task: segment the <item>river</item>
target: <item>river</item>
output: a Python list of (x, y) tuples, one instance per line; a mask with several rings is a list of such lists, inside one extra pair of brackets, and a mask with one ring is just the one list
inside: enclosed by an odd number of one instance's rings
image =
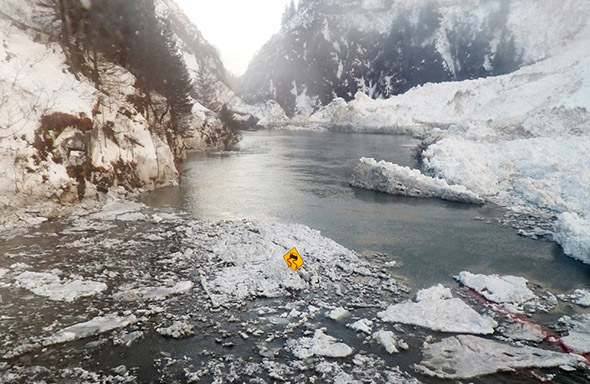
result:
[[(423, 342), (442, 339), (446, 335), (412, 326), (394, 326), (395, 334), (407, 342), (409, 350), (390, 356), (371, 337), (349, 327), (353, 320), (369, 320), (385, 330), (390, 325), (379, 321), (376, 314), (390, 304), (414, 298), (417, 290), (442, 283), (480, 312), (493, 316), (503, 327), (507, 321), (471, 297), (452, 277), (462, 272), (509, 274), (527, 278), (535, 293), (569, 294), (576, 288), (590, 288), (590, 267), (569, 258), (553, 243), (518, 236), (514, 229), (498, 224), (505, 212), (494, 205), (475, 206), (432, 199), (404, 198), (349, 187), (348, 181), (359, 157), (372, 157), (415, 168), (419, 166), (413, 152), (418, 140), (403, 136), (316, 132), (261, 131), (247, 132), (233, 151), (192, 155), (183, 166), (181, 186), (162, 189), (141, 197), (144, 204), (117, 202), (96, 215), (67, 217), (21, 233), (4, 234), (0, 246), (0, 383), (57, 382), (145, 383), (290, 382), (347, 382), (351, 381), (409, 383), (413, 376), (426, 383), (440, 382), (416, 372), (413, 367), (421, 361)], [(341, 281), (336, 292), (329, 285), (301, 291), (279, 288), (282, 295), (256, 295), (240, 299), (240, 288), (227, 295), (215, 295), (219, 275), (233, 269), (236, 282), (248, 291), (248, 273), (238, 268), (257, 268), (258, 254), (291, 246), (316, 246), (308, 239), (317, 236), (297, 224), (308, 226), (361, 255), (362, 273), (345, 274), (349, 265), (323, 265), (326, 274)], [(587, 372), (532, 369), (469, 380), (480, 383), (532, 383), (544, 378), (563, 383), (589, 381)], [(301, 361), (294, 357), (320, 329), (358, 351), (353, 357), (334, 359), (315, 356)], [(562, 333), (564, 328), (555, 328), (561, 315), (582, 315), (586, 310), (562, 299), (549, 310), (529, 313), (531, 320)], [(349, 320), (334, 321), (326, 317), (331, 308), (345, 306), (350, 312)], [(240, 264), (235, 249), (255, 259), (254, 265)], [(325, 240), (316, 240), (349, 259), (355, 258)], [(556, 349), (544, 342), (543, 348)]]

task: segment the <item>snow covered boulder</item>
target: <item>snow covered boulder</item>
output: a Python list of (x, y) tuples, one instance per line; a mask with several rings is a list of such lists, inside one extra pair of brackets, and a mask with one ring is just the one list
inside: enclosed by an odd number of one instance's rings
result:
[(438, 343), (426, 345), (423, 351), (424, 360), (415, 366), (418, 371), (430, 376), (448, 379), (467, 379), (499, 372), (513, 371), (520, 368), (529, 368), (533, 367), (544, 368), (565, 366), (572, 367), (582, 366), (586, 362), (584, 358), (578, 355), (561, 353), (525, 346), (517, 347), (471, 335), (460, 335), (447, 338)]
[(483, 200), (476, 194), (472, 192), (462, 185), (450, 185), (443, 179), (429, 177), (423, 174), (418, 170), (383, 161), (378, 162), (371, 158), (361, 158), (359, 163), (355, 169), (350, 182), (351, 186), (383, 192), (395, 195), (409, 196), (414, 197), (431, 197), (440, 198), (446, 200), (479, 204), (483, 203)]
[(417, 302), (405, 302), (390, 306), (384, 311), (377, 313), (382, 321), (415, 325), (437, 331), (446, 332), (480, 334), (494, 334), (494, 329), (498, 324), (491, 318), (479, 314), (459, 298), (452, 298), (449, 291), (440, 285), (418, 292)]

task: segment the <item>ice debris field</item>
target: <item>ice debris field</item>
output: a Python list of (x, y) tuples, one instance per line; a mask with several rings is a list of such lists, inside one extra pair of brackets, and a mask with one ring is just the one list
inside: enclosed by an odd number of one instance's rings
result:
[[(582, 381), (589, 380), (590, 318), (587, 313), (589, 292), (582, 288), (558, 297), (515, 276), (482, 275), (458, 270), (455, 286), (436, 285), (413, 293), (395, 278), (395, 266), (376, 256), (360, 256), (304, 226), (243, 221), (206, 222), (194, 219), (181, 212), (151, 209), (137, 203), (117, 201), (107, 204), (101, 212), (58, 223), (46, 223), (33, 230), (4, 235), (3, 241), (11, 250), (0, 259), (0, 383), (55, 381), (136, 383), (155, 379), (163, 383), (212, 381), (269, 382), (275, 381), (349, 383), (418, 383), (432, 378), (475, 379), (500, 372), (513, 372), (514, 383), (523, 375), (545, 380), (567, 377)], [(288, 268), (282, 256), (295, 245), (306, 262), (297, 272)]]

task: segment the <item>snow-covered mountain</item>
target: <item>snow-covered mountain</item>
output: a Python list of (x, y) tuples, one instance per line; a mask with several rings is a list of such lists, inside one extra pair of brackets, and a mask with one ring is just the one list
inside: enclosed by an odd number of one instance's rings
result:
[[(53, 2), (5, 0), (0, 3), (0, 155), (0, 224), (10, 225), (28, 218), (24, 211), (14, 215), (15, 209), (26, 207), (26, 211), (45, 217), (52, 216), (62, 209), (59, 205), (81, 200), (87, 203), (99, 199), (107, 193), (128, 193), (177, 183), (179, 176), (176, 165), (188, 150), (221, 147), (235, 140), (235, 135), (220, 121), (215, 109), (233, 100), (234, 105), (241, 102), (226, 85), (225, 70), (214, 48), (205, 41), (196, 27), (191, 24), (172, 0), (124, 2), (105, 0), (74, 2), (63, 0)], [(217, 91), (203, 100), (203, 86), (214, 87)]]
[(281, 31), (272, 38), (252, 61), (242, 80), (241, 93), (248, 103), (275, 100), (290, 114), (309, 114), (338, 97), (349, 102), (359, 90), (372, 98), (383, 98), (402, 93), (417, 85), (433, 82), (465, 80), (508, 73), (544, 58), (555, 48), (567, 41), (585, 22), (585, 3), (573, 0), (560, 1), (506, 0), (442, 0), (420, 1), (390, 0), (301, 0), (296, 12), (285, 15)]

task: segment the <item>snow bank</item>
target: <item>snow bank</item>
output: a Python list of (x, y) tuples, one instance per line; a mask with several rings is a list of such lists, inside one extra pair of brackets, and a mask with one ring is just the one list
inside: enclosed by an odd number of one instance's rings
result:
[(449, 185), (445, 180), (438, 178), (434, 178), (424, 175), (418, 170), (383, 161), (377, 162), (371, 158), (361, 158), (353, 173), (350, 184), (355, 187), (370, 189), (397, 195), (417, 197), (436, 197), (447, 200), (471, 203), (483, 203), (478, 195), (470, 191), (465, 187), (461, 185)]
[(554, 237), (555, 241), (563, 247), (565, 253), (587, 264), (590, 264), (590, 211), (586, 211), (585, 215), (567, 212), (559, 215), (555, 228)]
[(525, 278), (507, 275), (506, 276), (475, 274), (464, 271), (455, 277), (462, 284), (474, 290), (483, 296), (488, 300), (497, 303), (522, 304), (537, 297), (527, 286), (527, 281)]
[(583, 357), (576, 355), (560, 353), (526, 346), (517, 347), (471, 335), (460, 335), (444, 339), (440, 342), (426, 345), (423, 351), (424, 359), (415, 367), (418, 371), (431, 376), (448, 379), (468, 379), (498, 372), (513, 371), (520, 368), (530, 368), (534, 367), (543, 368), (566, 366), (571, 367), (582, 367), (585, 361)]
[(449, 292), (441, 286), (435, 286), (423, 292), (419, 291), (417, 296), (420, 300), (416, 302), (406, 302), (389, 306), (386, 310), (378, 313), (378, 316), (384, 321), (389, 322), (409, 324), (431, 329), (437, 331), (446, 332), (480, 334), (490, 334), (494, 333), (494, 329), (498, 324), (491, 318), (487, 316), (482, 316), (460, 299), (450, 297)]
[[(412, 89), (406, 93), (383, 100), (373, 100), (360, 92), (349, 103), (339, 98), (310, 117), (309, 123), (328, 126), (347, 127), (354, 131), (410, 133), (426, 137), (430, 145), (422, 154), (425, 173), (441, 179), (450, 185), (462, 185), (482, 199), (510, 208), (513, 212), (536, 216), (540, 223), (551, 225), (558, 216), (554, 237), (567, 254), (590, 264), (590, 187), (590, 157), (586, 155), (590, 149), (590, 25), (580, 22), (581, 30), (562, 31), (565, 37), (571, 33), (568, 44), (555, 46), (545, 59), (507, 75), (453, 83), (427, 84)], [(532, 36), (528, 30), (521, 29), (519, 37), (530, 42), (538, 54), (544, 45), (545, 35)], [(373, 181), (360, 181), (379, 190), (396, 189), (383, 176), (375, 176)], [(548, 12), (548, 22), (555, 23), (559, 17)], [(589, 11), (579, 8), (577, 17)], [(569, 1), (568, 8), (580, 6)], [(531, 16), (518, 14), (525, 19)]]
[(64, 281), (58, 276), (62, 272), (55, 269), (52, 273), (44, 272), (24, 272), (15, 277), (15, 286), (29, 290), (37, 295), (46, 297), (51, 300), (58, 301), (72, 302), (80, 298), (96, 295), (104, 291), (108, 288), (105, 283), (92, 281), (87, 281), (79, 279), (68, 281)]
[(343, 358), (352, 355), (354, 351), (352, 348), (333, 337), (325, 334), (323, 330), (320, 329), (315, 331), (313, 338), (305, 337), (295, 340), (288, 340), (287, 345), (291, 350), (294, 356), (300, 359), (307, 359), (315, 356), (319, 356), (335, 358)]

